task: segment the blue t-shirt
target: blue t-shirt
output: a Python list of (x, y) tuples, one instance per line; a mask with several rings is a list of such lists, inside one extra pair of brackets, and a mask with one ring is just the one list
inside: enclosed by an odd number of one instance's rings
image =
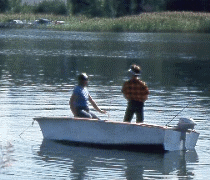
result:
[(86, 87), (78, 86), (75, 87), (73, 92), (76, 97), (75, 106), (78, 107), (88, 107), (89, 93)]

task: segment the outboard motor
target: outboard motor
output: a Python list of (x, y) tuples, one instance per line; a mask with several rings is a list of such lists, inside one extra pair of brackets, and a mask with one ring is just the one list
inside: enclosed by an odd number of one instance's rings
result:
[(193, 131), (195, 124), (196, 126), (196, 124), (191, 117), (190, 119), (187, 118), (180, 118), (180, 119), (177, 125), (177, 130), (181, 131), (185, 131), (185, 133), (188, 129), (192, 129)]
[(190, 119), (187, 118), (180, 118), (180, 119), (177, 125), (176, 129), (179, 131), (181, 131), (181, 134), (180, 141), (183, 141), (182, 148), (182, 150), (186, 150), (185, 144), (186, 140), (186, 133), (189, 129), (193, 130), (195, 125), (196, 125), (196, 124), (191, 117)]

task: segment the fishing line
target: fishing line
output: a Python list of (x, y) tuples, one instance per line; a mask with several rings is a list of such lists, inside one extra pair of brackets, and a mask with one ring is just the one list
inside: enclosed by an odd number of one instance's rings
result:
[[(108, 117), (108, 120), (110, 120), (110, 113), (112, 101), (112, 98), (110, 98), (109, 109), (107, 113)], [(111, 96), (112, 94), (112, 87), (110, 85), (109, 92)], [(114, 81), (110, 81), (110, 83), (112, 82)]]
[(19, 136), (21, 137), (22, 134), (31, 127), (33, 126), (35, 120), (33, 120), (31, 125), (29, 125), (22, 133), (21, 132)]
[(183, 111), (185, 110), (183, 109), (185, 109), (191, 104), (193, 104), (191, 103), (197, 98), (195, 98), (191, 100), (191, 102), (190, 102), (180, 111), (164, 126), (168, 126), (179, 114)]
[(110, 113), (111, 107), (110, 107), (112, 102), (112, 98), (110, 98), (110, 100), (109, 109), (107, 113), (108, 117), (108, 120), (110, 120)]

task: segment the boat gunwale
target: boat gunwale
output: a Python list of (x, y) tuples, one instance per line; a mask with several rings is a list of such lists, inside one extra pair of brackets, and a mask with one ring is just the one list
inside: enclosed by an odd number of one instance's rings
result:
[(32, 118), (37, 121), (46, 120), (68, 120), (66, 121), (71, 120), (78, 120), (82, 121), (101, 122), (109, 123), (118, 124), (122, 124), (129, 125), (138, 126), (152, 128), (169, 129), (173, 129), (172, 127), (164, 126), (157, 125), (153, 124), (141, 123), (123, 122), (114, 121), (110, 120), (103, 120), (93, 119), (87, 118), (71, 117), (34, 117), (36, 118)]
[[(88, 121), (91, 122), (101, 122), (117, 124), (121, 124), (137, 126), (152, 128), (158, 128), (166, 130), (168, 130), (181, 131), (175, 126), (164, 126), (153, 124), (141, 123), (123, 122), (108, 120), (101, 120), (88, 118), (72, 117), (65, 116), (61, 117), (38, 117), (32, 118), (37, 121), (44, 120), (67, 120), (65, 121), (72, 120)], [(199, 134), (195, 129), (189, 130), (189, 129), (185, 132), (189, 133), (193, 132)]]

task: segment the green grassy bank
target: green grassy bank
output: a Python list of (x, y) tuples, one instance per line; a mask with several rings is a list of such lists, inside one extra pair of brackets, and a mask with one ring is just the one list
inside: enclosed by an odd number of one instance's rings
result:
[(210, 13), (205, 13), (183, 12), (160, 12), (158, 13), (143, 13), (139, 15), (133, 16), (129, 16), (118, 18), (88, 18), (84, 16), (61, 16), (49, 15), (37, 14), (39, 15), (31, 14), (0, 14), (0, 22), (5, 22), (10, 19), (17, 19), (22, 20), (33, 21), (40, 18), (46, 18), (53, 21), (58, 20), (66, 22), (62, 25), (51, 25), (46, 28), (58, 30), (73, 31), (111, 32), (179, 32), (202, 33), (210, 33)]

